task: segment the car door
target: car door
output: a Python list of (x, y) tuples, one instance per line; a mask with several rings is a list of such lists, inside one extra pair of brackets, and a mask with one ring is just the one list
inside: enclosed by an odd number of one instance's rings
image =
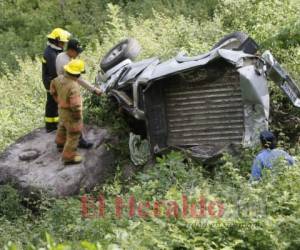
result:
[(291, 77), (288, 72), (284, 69), (282, 67), (270, 52), (271, 51), (265, 51), (261, 57), (266, 67), (265, 70), (267, 77), (278, 85), (288, 97), (295, 107), (300, 107), (300, 89), (298, 85)]

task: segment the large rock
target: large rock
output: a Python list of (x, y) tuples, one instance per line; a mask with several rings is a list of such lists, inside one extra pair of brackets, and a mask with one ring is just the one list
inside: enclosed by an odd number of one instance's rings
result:
[(85, 129), (85, 138), (94, 143), (93, 148), (88, 150), (78, 150), (84, 158), (83, 163), (76, 165), (71, 165), (65, 166), (61, 160), (61, 155), (58, 151), (54, 142), (55, 136), (55, 132), (47, 133), (42, 129), (37, 129), (25, 136), (21, 138), (3, 152), (0, 156), (0, 184), (13, 182), (23, 190), (41, 190), (53, 196), (60, 197), (78, 194), (81, 188), (89, 190), (97, 185), (102, 183), (115, 172), (115, 159), (113, 151), (109, 149), (108, 144), (113, 145), (117, 143), (117, 139), (111, 136), (107, 130), (93, 126), (87, 126)]

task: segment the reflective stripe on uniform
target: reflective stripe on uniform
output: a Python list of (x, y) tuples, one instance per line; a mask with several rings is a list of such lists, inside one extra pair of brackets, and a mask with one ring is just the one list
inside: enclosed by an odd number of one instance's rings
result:
[(59, 117), (45, 117), (45, 122), (50, 123), (58, 123), (59, 121)]

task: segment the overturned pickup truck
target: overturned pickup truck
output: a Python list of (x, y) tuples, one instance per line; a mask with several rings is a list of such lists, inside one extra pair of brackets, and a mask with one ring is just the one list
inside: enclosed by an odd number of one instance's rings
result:
[(100, 63), (101, 70), (98, 75), (96, 81), (107, 94), (118, 102), (121, 107), (129, 114), (144, 131), (149, 141), (152, 153), (158, 153), (170, 148), (177, 148), (186, 150), (194, 156), (203, 159), (208, 159), (233, 146), (251, 146), (257, 143), (259, 132), (268, 128), (269, 108), (269, 95), (267, 83), (267, 79), (274, 81), (284, 92), (295, 106), (300, 107), (300, 91), (297, 85), (288, 74), (277, 62), (268, 50), (261, 55), (257, 55), (258, 47), (255, 41), (242, 32), (235, 32), (223, 38), (208, 53), (188, 58), (184, 53), (179, 53), (175, 58), (162, 62), (157, 58), (152, 58), (133, 63), (141, 48), (134, 39), (126, 39), (115, 46), (106, 54)]

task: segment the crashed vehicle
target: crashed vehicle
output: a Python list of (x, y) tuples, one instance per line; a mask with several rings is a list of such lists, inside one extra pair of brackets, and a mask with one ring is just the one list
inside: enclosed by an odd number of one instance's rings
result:
[(136, 62), (132, 62), (141, 49), (136, 40), (130, 39), (123, 40), (109, 51), (100, 62), (101, 69), (96, 79), (97, 82), (105, 93), (116, 101), (134, 120), (138, 126), (144, 129), (153, 154), (172, 148), (182, 149), (201, 159), (208, 159), (236, 146), (252, 146), (258, 142), (258, 136), (259, 132), (268, 128), (269, 110), (269, 93), (267, 83), (268, 79), (274, 81), (284, 92), (295, 106), (300, 107), (300, 91), (297, 85), (279, 64), (269, 51), (258, 54), (258, 44), (245, 33), (235, 32), (224, 37), (207, 53), (196, 56), (190, 57), (183, 53), (179, 53), (176, 57), (166, 61), (161, 61), (157, 58), (152, 58)]

